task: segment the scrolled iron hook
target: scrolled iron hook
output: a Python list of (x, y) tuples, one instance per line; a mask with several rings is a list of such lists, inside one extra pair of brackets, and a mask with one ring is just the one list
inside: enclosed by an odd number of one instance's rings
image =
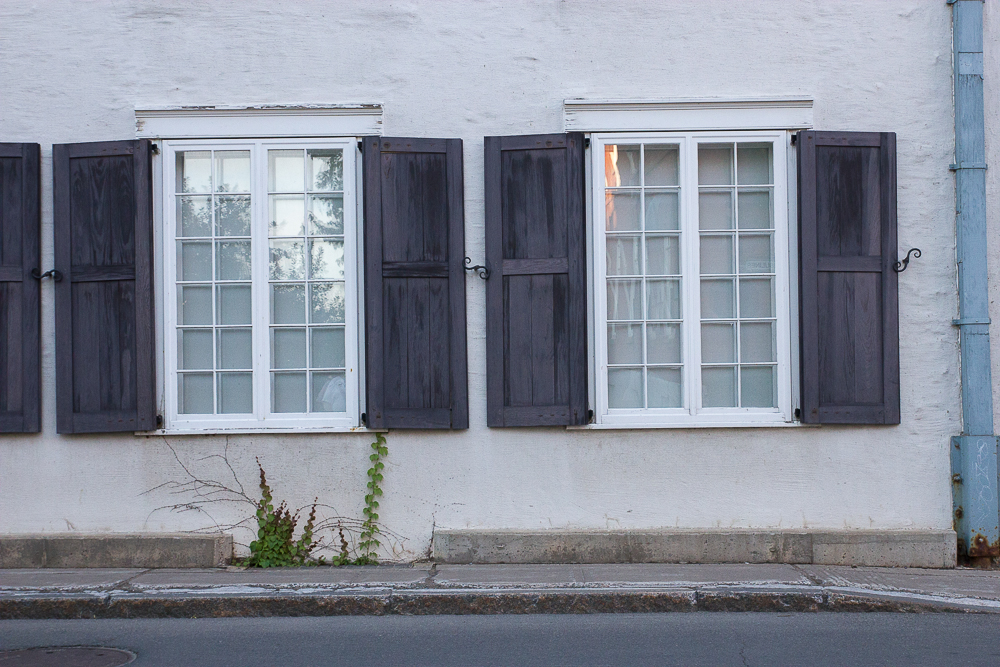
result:
[(921, 250), (918, 248), (911, 248), (907, 253), (905, 258), (901, 261), (896, 262), (894, 266), (894, 272), (901, 273), (906, 269), (911, 259), (911, 254), (915, 258), (921, 257)]

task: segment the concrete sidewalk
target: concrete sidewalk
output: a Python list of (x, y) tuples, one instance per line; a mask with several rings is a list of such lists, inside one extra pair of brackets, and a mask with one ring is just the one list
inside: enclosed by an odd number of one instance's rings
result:
[(266, 570), (220, 569), (62, 569), (0, 570), (0, 619), (29, 618), (124, 618), (424, 614), (579, 613), (693, 611), (935, 611), (1000, 613), (1000, 571), (872, 568), (777, 564), (755, 565), (445, 565), (419, 564), (408, 566), (282, 568)]

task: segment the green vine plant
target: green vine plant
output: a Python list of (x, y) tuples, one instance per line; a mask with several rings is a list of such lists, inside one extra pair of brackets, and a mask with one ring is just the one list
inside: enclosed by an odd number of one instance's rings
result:
[(384, 495), (381, 486), (385, 466), (381, 459), (388, 454), (385, 437), (381, 433), (377, 433), (375, 442), (370, 445), (373, 451), (369, 458), (373, 465), (368, 470), (367, 492), (365, 496), (364, 518), (361, 531), (361, 540), (358, 545), (361, 553), (354, 563), (358, 565), (378, 565), (378, 549), (382, 546), (379, 537), (381, 530), (378, 523), (379, 517), (377, 511), (379, 507), (378, 498)]
[(257, 457), (260, 479), (261, 499), (257, 505), (256, 516), (258, 528), (257, 537), (250, 545), (250, 556), (242, 562), (245, 567), (277, 567), (298, 566), (311, 563), (310, 556), (316, 545), (313, 539), (316, 515), (317, 497), (314, 501), (301, 535), (298, 540), (294, 540), (294, 533), (299, 517), (299, 510), (292, 514), (283, 500), (275, 509), (270, 487), (267, 482), (265, 471)]

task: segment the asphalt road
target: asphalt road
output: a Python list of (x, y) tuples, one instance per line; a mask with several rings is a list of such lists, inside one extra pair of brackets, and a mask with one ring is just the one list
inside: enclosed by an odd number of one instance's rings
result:
[(129, 649), (138, 655), (134, 666), (230, 666), (425, 665), (442, 666), (513, 665), (519, 666), (664, 665), (949, 665), (1000, 665), (1000, 615), (858, 613), (854, 614), (702, 613), (653, 614), (271, 618), (35, 621), (0, 621), (0, 650), (49, 645), (99, 645)]

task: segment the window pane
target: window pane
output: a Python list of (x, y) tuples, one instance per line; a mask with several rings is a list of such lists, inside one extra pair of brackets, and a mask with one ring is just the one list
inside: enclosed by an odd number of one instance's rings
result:
[(739, 267), (740, 273), (774, 273), (774, 262), (771, 252), (771, 235), (741, 235), (739, 241)]
[(310, 328), (311, 342), (311, 367), (316, 368), (345, 368), (345, 330), (341, 327)]
[(273, 237), (290, 236), (300, 236), (304, 234), (304, 197), (293, 195), (269, 196), (270, 217), (269, 228), (269, 235)]
[(197, 286), (181, 286), (178, 291), (178, 319), (180, 325), (200, 325), (205, 324), (209, 325), (213, 324), (212, 301), (212, 285), (199, 285)]
[(219, 363), (219, 368), (228, 369), (252, 369), (252, 342), (251, 329), (240, 329), (222, 329), (218, 331)]
[(643, 370), (639, 368), (609, 368), (608, 373), (608, 399), (610, 408), (644, 408), (643, 391)]
[(309, 279), (320, 279), (344, 280), (345, 273), (344, 260), (344, 244), (343, 240), (325, 239), (309, 240), (310, 252), (310, 264)]
[(700, 274), (735, 274), (733, 245), (734, 239), (732, 235), (702, 235), (700, 241)]
[(250, 163), (250, 151), (217, 151), (216, 156), (216, 184), (215, 188), (217, 192), (249, 192), (251, 188)]
[(228, 414), (244, 414), (252, 412), (252, 373), (218, 373), (218, 379), (219, 413)]
[(649, 323), (646, 325), (647, 347), (647, 363), (681, 363), (681, 333), (679, 324)]
[(250, 196), (217, 196), (216, 201), (216, 216), (217, 234), (221, 236), (250, 236)]
[(678, 209), (678, 194), (674, 192), (647, 192), (645, 194), (645, 230), (679, 230)]
[(775, 362), (775, 348), (776, 344), (774, 326), (771, 322), (740, 322), (740, 361), (745, 363), (770, 362)]
[(309, 219), (309, 235), (338, 235), (343, 234), (343, 196), (311, 196), (310, 200)]
[(699, 194), (699, 227), (703, 230), (725, 230), (734, 228), (733, 219), (732, 194), (730, 190), (720, 192), (703, 192)]
[(212, 281), (212, 241), (189, 241), (178, 243), (179, 248), (178, 265), (178, 281)]
[(272, 373), (271, 391), (272, 395), (272, 412), (279, 413), (303, 413), (307, 411), (306, 400), (306, 372), (298, 373)]
[(738, 194), (738, 216), (740, 229), (770, 229), (772, 225), (771, 196), (769, 190), (761, 191), (745, 191), (741, 190)]
[(606, 227), (608, 231), (640, 231), (640, 195), (636, 193), (610, 193), (606, 194)]
[(214, 365), (213, 354), (212, 329), (187, 329), (178, 331), (179, 363), (179, 369), (189, 370), (194, 369), (213, 369)]
[(607, 236), (607, 275), (611, 276), (618, 275), (642, 275), (640, 251), (640, 236)]
[(212, 236), (211, 197), (201, 196), (186, 196), (177, 198), (178, 236), (185, 237)]
[(312, 372), (312, 412), (346, 412), (346, 387), (345, 374), (341, 372)]
[(605, 149), (605, 170), (607, 187), (634, 186), (640, 185), (640, 149), (638, 145), (607, 145)]
[(271, 322), (275, 324), (294, 324), (305, 323), (306, 319), (305, 298), (305, 285), (271, 285)]
[(269, 242), (270, 260), (270, 271), (269, 275), (271, 280), (300, 280), (305, 278), (304, 240), (276, 240), (272, 238)]
[(648, 394), (648, 408), (671, 408), (682, 407), (682, 373), (680, 368), (648, 368), (647, 372)]
[(707, 144), (700, 144), (698, 154), (698, 173), (700, 185), (733, 185), (733, 174), (732, 145), (726, 144), (719, 145)]
[(681, 319), (679, 280), (647, 280), (647, 319)]
[(176, 191), (188, 193), (196, 192), (201, 193), (211, 192), (211, 151), (186, 151), (176, 153)]
[(656, 146), (646, 145), (644, 149), (645, 186), (678, 186), (678, 160), (679, 150), (673, 146)]
[(608, 364), (643, 364), (643, 351), (642, 324), (608, 324)]
[(251, 276), (251, 241), (225, 241), (217, 243), (218, 252), (216, 268), (218, 280), (249, 280)]
[(775, 316), (774, 304), (774, 297), (771, 278), (763, 279), (740, 279), (740, 315), (745, 318), (769, 318)]
[(642, 280), (609, 280), (607, 286), (607, 307), (609, 320), (642, 320)]
[(776, 407), (776, 376), (774, 367), (770, 366), (762, 367), (741, 367), (740, 371), (741, 379), (741, 407)]
[(676, 275), (680, 273), (679, 247), (679, 237), (675, 235), (646, 235), (646, 275)]
[(742, 143), (737, 145), (737, 164), (738, 184), (743, 185), (766, 185), (772, 183), (772, 173), (771, 144), (762, 144)]
[(311, 312), (310, 323), (345, 323), (345, 294), (344, 283), (319, 283), (310, 285), (310, 294)]
[(213, 383), (213, 373), (185, 373), (178, 376), (178, 409), (181, 414), (212, 414), (214, 410)]
[(702, 401), (703, 407), (736, 407), (736, 369), (731, 367), (702, 367)]
[(271, 368), (306, 368), (306, 328), (297, 329), (272, 329), (271, 333), (272, 337)]
[(733, 285), (733, 280), (701, 280), (701, 316), (706, 319), (731, 318), (735, 316)]
[(701, 346), (702, 362), (707, 363), (734, 363), (736, 359), (736, 348), (735, 325), (731, 323), (721, 324), (702, 324), (701, 331)]
[(304, 188), (304, 153), (300, 150), (269, 150), (268, 155), (269, 163), (268, 167), (269, 187), (269, 192), (302, 192)]
[(216, 324), (251, 324), (251, 285), (219, 285), (217, 291)]
[(309, 189), (315, 191), (338, 191), (343, 189), (343, 149), (313, 149), (308, 151), (310, 176), (309, 177)]

